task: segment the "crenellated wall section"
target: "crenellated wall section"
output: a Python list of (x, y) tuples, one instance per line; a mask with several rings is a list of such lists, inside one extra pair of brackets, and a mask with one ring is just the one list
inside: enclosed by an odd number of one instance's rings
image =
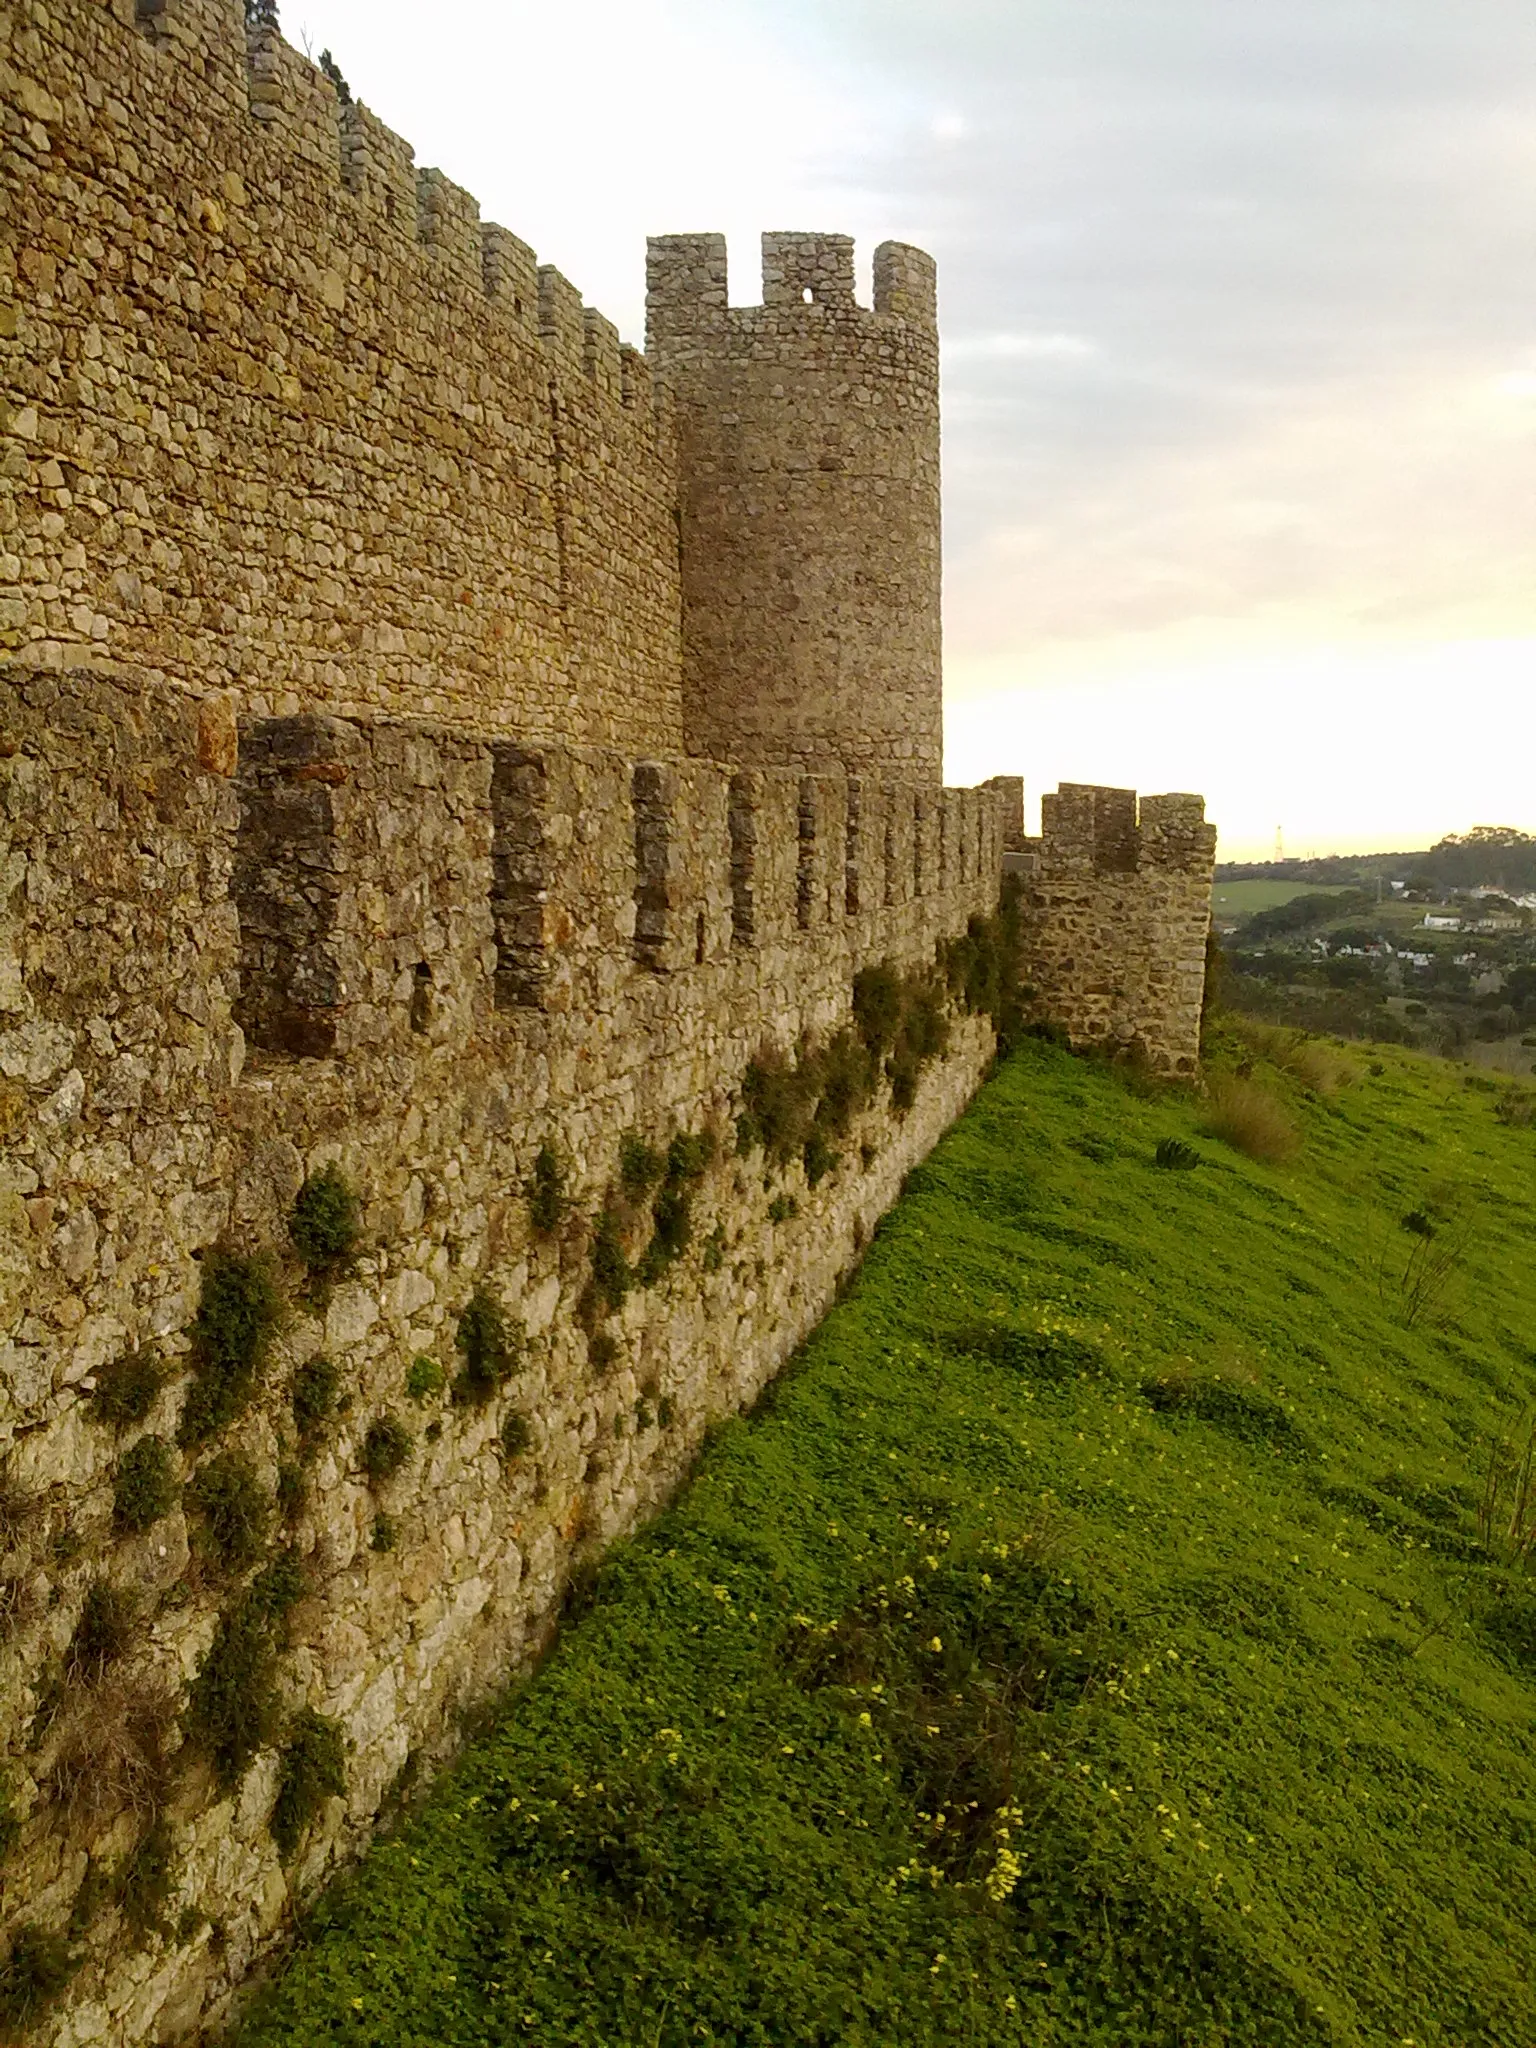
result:
[(1065, 783), (1042, 799), (1042, 837), (1019, 841), (1005, 863), (1024, 880), (1024, 953), (1022, 968), (1038, 1018), (1065, 1031), (1075, 1045), (1135, 1056), (1157, 1071), (1192, 1078), (1197, 1068), (1216, 831), (1205, 821), (1203, 798), (1183, 793), (1138, 797), (1132, 790)]
[[(1003, 819), (989, 796), (517, 741), (456, 726), (311, 713), (262, 719), (139, 677), (9, 664), (0, 675), (0, 993), (0, 1781), (18, 1833), (0, 1864), (0, 1926), (72, 1927), (77, 1974), (45, 2031), (60, 2044), (173, 2038), (202, 2024), (290, 1922), (295, 1903), (364, 1840), (402, 1769), (427, 1769), (452, 1746), (458, 1716), (542, 1644), (574, 1564), (648, 1514), (680, 1480), (709, 1422), (748, 1403), (820, 1317), (903, 1179), (966, 1102), (992, 1056), (991, 1022), (959, 1009), (904, 1114), (884, 1081), (817, 1164), (735, 1143), (748, 1064), (824, 1041), (849, 1022), (854, 975), (878, 961), (918, 968), (997, 901)], [(304, 1596), (288, 1618), (269, 1733), (231, 1790), (221, 1789), (188, 1719), (201, 1670), (264, 1559), (301, 1558)], [(207, 1261), (230, 1255), (265, 1260), (283, 1311), (251, 1405), (205, 1441), (182, 1440)], [(609, 1312), (593, 1306), (597, 1219), (614, 1209), (637, 1267), (649, 1226), (625, 1205), (619, 1148), (629, 1132), (664, 1150), (677, 1133), (714, 1138), (683, 1251)], [(287, 1725), (306, 1706), (345, 1730), (346, 1787), (286, 1861), (269, 1832)], [(514, 1375), (483, 1406), (407, 1390), (419, 1360), (454, 1378), (460, 1317), (482, 1289), (525, 1337)], [(129, 1926), (122, 1887), (153, 1822), (101, 1717), (159, 1742), (170, 1888), (153, 1929)], [(362, 1198), (357, 1254), (320, 1285), (307, 1278), (288, 1229), (300, 1185), (332, 1161)], [(248, 1461), (264, 1523), (256, 1559), (226, 1564), (195, 1501), (200, 1475), (228, 1453)], [(166, 1446), (177, 1493), (150, 1528), (124, 1526), (114, 1492), (130, 1452), (150, 1436)], [(92, 1396), (119, 1359), (147, 1357), (165, 1376), (146, 1415), (111, 1427)], [(78, 1668), (82, 1615), (103, 1583), (129, 1602), (128, 1639), (107, 1668)], [(292, 1402), (296, 1372), (323, 1356), (337, 1368), (338, 1412), (305, 1440)], [(403, 1469), (369, 1480), (367, 1433), (387, 1413), (410, 1432)], [(560, 1162), (566, 1209), (538, 1230), (529, 1198), (545, 1148)], [(70, 1791), (84, 1746), (98, 1750), (91, 1798)]]
[(676, 459), (670, 422), (645, 362), (567, 281), (436, 170), (417, 170), (410, 147), (271, 31), (246, 32), (240, 0), (17, 2), (0, 11), (0, 464), (0, 651), (61, 663), (91, 652), (193, 688), (228, 687), (266, 714), (313, 703), (629, 749), (683, 753)]

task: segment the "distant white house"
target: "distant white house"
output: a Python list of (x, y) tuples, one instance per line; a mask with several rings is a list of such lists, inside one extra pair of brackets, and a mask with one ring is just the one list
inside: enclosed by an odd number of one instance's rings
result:
[(1426, 913), (1422, 922), (1423, 928), (1429, 930), (1455, 932), (1462, 930), (1462, 919), (1458, 916)]

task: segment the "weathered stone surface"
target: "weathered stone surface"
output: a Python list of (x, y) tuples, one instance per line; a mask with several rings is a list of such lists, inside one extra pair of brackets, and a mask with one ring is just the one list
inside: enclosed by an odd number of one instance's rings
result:
[(1077, 1046), (1096, 1046), (1134, 1056), (1158, 1072), (1192, 1077), (1197, 1067), (1216, 834), (1197, 795), (1171, 794), (1141, 798), (1129, 790), (1066, 783), (1042, 800), (1042, 838), (1020, 840), (1006, 863), (1025, 880), (1025, 979), (1032, 987), (1038, 1016), (1064, 1029)]
[[(255, 1402), (212, 1444), (172, 1453), (184, 1482), (218, 1450), (242, 1452), (268, 1498), (300, 1448), (289, 1397), (295, 1369), (322, 1352), (337, 1366), (344, 1401), (306, 1465), (307, 1501), (283, 1530), (311, 1575), (281, 1666), (285, 1700), (338, 1717), (351, 1740), (348, 1799), (333, 1802), (287, 1874), (268, 1833), (277, 1757), (266, 1750), (233, 1801), (217, 1798), (203, 1763), (184, 1756), (168, 1811), (188, 1932), (137, 1946), (114, 1913), (94, 1921), (59, 2038), (122, 2041), (192, 2026), (282, 1932), (291, 1896), (358, 1848), (408, 1751), (430, 1764), (451, 1746), (457, 1708), (498, 1684), (541, 1642), (573, 1563), (649, 1515), (679, 1481), (708, 1422), (750, 1400), (820, 1315), (904, 1175), (964, 1104), (990, 1054), (990, 1027), (964, 1018), (904, 1120), (879, 1097), (816, 1188), (732, 1149), (735, 1092), (752, 1057), (843, 1025), (857, 968), (884, 957), (917, 964), (996, 901), (1001, 854), (996, 806), (956, 791), (947, 852), (914, 866), (910, 788), (869, 790), (856, 820), (839, 778), (731, 770), (677, 759), (648, 772), (600, 750), (529, 746), (526, 783), (497, 793), (498, 740), (453, 728), (328, 718), (318, 749), (312, 724), (246, 719), (234, 777), (207, 761), (200, 707), (183, 692), (139, 677), (0, 667), (0, 725), (18, 744), (0, 766), (0, 855), (50, 886), (11, 891), (0, 920), (25, 969), (12, 1027), (25, 1047), (0, 1206), (0, 1439), (42, 1510), (5, 1574), (41, 1573), (47, 1588), (0, 1647), (7, 1766), (47, 1782), (54, 1737), (29, 1750), (26, 1731), (95, 1576), (105, 1574), (142, 1603), (129, 1675), (185, 1692), (240, 1584), (210, 1565), (197, 1518), (178, 1511), (131, 1541), (113, 1527), (112, 1482), (121, 1453), (144, 1431), (175, 1438), (205, 1260), (213, 1244), (267, 1260), (285, 1309)], [(619, 1140), (631, 1128), (662, 1144), (677, 1130), (712, 1131), (719, 1148), (697, 1191), (689, 1253), (606, 1323), (617, 1357), (595, 1360), (585, 1312), (592, 1225), (617, 1188)], [(293, 950), (267, 864), (298, 871), (280, 835), (284, 816), (325, 877), (330, 1009), (324, 1052), (265, 1028), (271, 985), (291, 999)], [(7, 1917), (67, 1918), (85, 1850), (118, 1857), (133, 1839), (111, 1812), (83, 1831), (40, 1794), (0, 1878)], [(485, 1408), (406, 1393), (416, 1356), (458, 1370), (457, 1321), (476, 1286), (488, 1289), (525, 1335), (515, 1377)], [(362, 1233), (349, 1268), (316, 1286), (289, 1239), (288, 1220), (303, 1177), (334, 1161), (359, 1193)], [(115, 1358), (150, 1349), (168, 1377), (147, 1416), (119, 1434), (94, 1420), (86, 1389)], [(536, 918), (498, 933), (498, 830), (538, 848)], [(367, 1428), (387, 1408), (408, 1424), (413, 1444), (402, 1470), (370, 1485), (361, 1465)], [(318, 843), (283, 791), (316, 762), (343, 761)], [(568, 1211), (548, 1235), (533, 1230), (527, 1194), (546, 1144), (561, 1160)], [(751, 825), (751, 929), (734, 912), (742, 815)], [(527, 1451), (509, 1459), (499, 1433), (512, 1408), (530, 1423)], [(853, 912), (842, 878), (851, 843), (871, 883)], [(229, 1052), (237, 1004), (256, 1042), (238, 1067)], [(503, 1001), (505, 947), (523, 962), (519, 1001)], [(767, 1206), (776, 1191), (794, 1193), (800, 1214), (774, 1225)], [(67, 1079), (75, 1102), (67, 1131), (49, 1109)], [(649, 890), (645, 949), (635, 939), (640, 892)]]

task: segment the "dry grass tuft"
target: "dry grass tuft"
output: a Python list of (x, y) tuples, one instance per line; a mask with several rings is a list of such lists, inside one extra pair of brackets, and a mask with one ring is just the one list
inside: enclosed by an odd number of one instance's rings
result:
[(45, 1504), (45, 1497), (42, 1493), (25, 1488), (15, 1474), (9, 1454), (0, 1456), (0, 1556), (20, 1548), (33, 1524), (38, 1520)]
[(1253, 1055), (1263, 1059), (1298, 1082), (1303, 1087), (1320, 1096), (1330, 1096), (1355, 1079), (1356, 1071), (1351, 1062), (1333, 1046), (1300, 1030), (1269, 1024), (1253, 1018), (1232, 1018), (1234, 1033)]
[(42, 1602), (34, 1580), (26, 1575), (0, 1575), (0, 1647), (29, 1624), (41, 1610)]
[(50, 1775), (50, 1792), (69, 1826), (89, 1831), (126, 1810), (142, 1818), (158, 1814), (166, 1799), (170, 1781), (170, 1744), (176, 1718), (177, 1698), (165, 1679), (149, 1674), (112, 1675), (72, 1700)]
[(1255, 1160), (1278, 1165), (1294, 1157), (1300, 1146), (1299, 1135), (1280, 1102), (1258, 1083), (1235, 1075), (1216, 1076), (1210, 1084), (1210, 1113), (1205, 1126), (1209, 1134)]

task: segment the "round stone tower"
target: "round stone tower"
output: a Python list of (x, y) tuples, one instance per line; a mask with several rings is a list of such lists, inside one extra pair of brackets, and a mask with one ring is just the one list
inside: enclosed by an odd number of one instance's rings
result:
[(852, 240), (841, 235), (764, 234), (762, 305), (728, 305), (725, 238), (715, 235), (655, 237), (648, 245), (648, 355), (675, 399), (680, 470), (684, 717), (690, 751), (755, 767), (790, 766), (938, 782), (941, 772), (940, 488), (938, 358), (934, 262), (920, 250), (888, 242), (875, 252), (873, 311), (855, 302)]

